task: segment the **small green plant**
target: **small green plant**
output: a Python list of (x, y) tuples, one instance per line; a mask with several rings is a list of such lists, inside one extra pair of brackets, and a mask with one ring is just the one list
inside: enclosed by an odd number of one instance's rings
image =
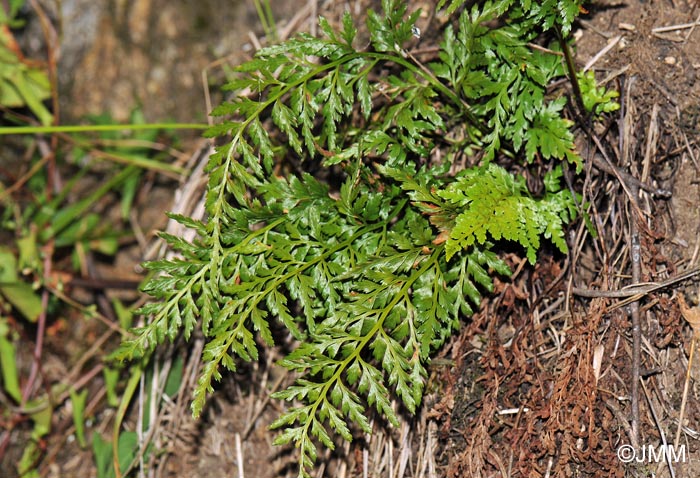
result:
[(594, 73), (589, 71), (577, 74), (584, 106), (587, 111), (599, 115), (616, 111), (621, 107), (615, 99), (619, 97), (619, 92), (612, 90), (608, 90), (604, 87), (598, 86)]
[(38, 62), (27, 59), (23, 56), (10, 28), (17, 28), (22, 26), (23, 22), (16, 17), (26, 0), (11, 0), (0, 6), (0, 105), (8, 108), (28, 107), (37, 117), (43, 125), (49, 125), (52, 120), (52, 115), (44, 105), (43, 101), (49, 99), (51, 90), (48, 76), (42, 67), (36, 66)]
[[(193, 413), (198, 416), (222, 369), (235, 370), (237, 360), (257, 360), (260, 345), (273, 346), (272, 323), (284, 325), (298, 342), (281, 364), (298, 375), (297, 383), (274, 395), (295, 405), (271, 425), (282, 430), (275, 443), (294, 443), (300, 450), (300, 476), (307, 476), (318, 455), (317, 442), (334, 449), (334, 433), (350, 441), (353, 426), (369, 433), (369, 406), (392, 423), (398, 423), (392, 395), (412, 413), (421, 402), (429, 359), (492, 288), (492, 274), (509, 275), (508, 265), (496, 255), (494, 244), (504, 240), (520, 243), (533, 264), (543, 236), (561, 251), (567, 250), (563, 228), (577, 215), (577, 197), (561, 184), (562, 164), (552, 165), (544, 180), (545, 194), (533, 198), (523, 179), (496, 163), (520, 158), (525, 164), (557, 159), (579, 165), (569, 121), (562, 116), (565, 98), (548, 95), (546, 85), (566, 72), (554, 43), (547, 49), (531, 45), (552, 27), (567, 36), (581, 3), (574, 0), (536, 2), (489, 1), (465, 8), (462, 0), (450, 3), (447, 12), (463, 11), (445, 30), (438, 60), (423, 65), (404, 46), (416, 35), (419, 12), (408, 12), (405, 1), (383, 0), (381, 13), (370, 11), (367, 22), (372, 45), (358, 49), (355, 40), (356, 30), (350, 15), (345, 15), (339, 32), (321, 17), (322, 39), (303, 34), (282, 44), (266, 48), (236, 70), (240, 76), (226, 87), (240, 93), (213, 113), (226, 119), (209, 131), (209, 136), (232, 136), (210, 159), (205, 221), (170, 215), (199, 234), (193, 243), (167, 234), (162, 235), (180, 257), (146, 264), (155, 274), (142, 288), (156, 299), (139, 311), (150, 319), (113, 355), (120, 360), (147, 357), (161, 342), (201, 330), (207, 341), (203, 354), (204, 368), (194, 392)], [(457, 159), (468, 158), (468, 166), (455, 175)], [(290, 165), (301, 161), (300, 172)]]
[[(46, 273), (45, 262), (70, 254), (75, 272), (85, 268), (84, 258), (89, 251), (112, 256), (118, 251), (118, 239), (125, 235), (118, 221), (100, 216), (94, 209), (94, 205), (110, 195), (120, 199), (122, 219), (128, 218), (145, 169), (175, 173), (179, 168), (164, 162), (162, 153), (153, 153), (151, 145), (160, 132), (150, 124), (145, 124), (140, 111), (134, 110), (129, 126), (117, 126), (110, 117), (91, 118), (97, 125), (74, 127), (75, 133), (101, 129), (99, 139), (75, 136), (70, 140), (74, 147), (66, 154), (65, 148), (57, 151), (56, 162), (60, 171), (70, 172), (60, 191), (52, 192), (44, 165), (44, 159), (33, 158), (22, 195), (14, 196), (18, 184), (6, 185), (0, 180), (0, 234), (15, 239), (0, 247), (0, 388), (17, 409), (5, 412), (4, 419), (12, 425), (8, 431), (14, 434), (14, 425), (23, 423), (22, 416), (33, 425), (31, 439), (25, 444), (22, 456), (15, 466), (17, 473), (27, 477), (39, 476), (38, 468), (42, 454), (40, 443), (50, 433), (54, 408), (63, 399), (70, 399), (78, 443), (85, 448), (88, 442), (85, 412), (87, 390), (72, 389), (62, 383), (53, 386), (48, 392), (34, 396), (27, 393), (33, 386), (21, 383), (30, 380), (21, 376), (16, 359), (21, 338), (16, 330), (22, 321), (36, 323), (63, 310), (59, 306), (62, 301), (77, 308), (86, 320), (97, 316), (95, 306), (81, 307), (64, 295), (62, 280), (66, 271), (53, 264), (51, 276)], [(109, 399), (115, 403), (118, 375), (114, 370), (105, 371)], [(105, 179), (89, 190), (77, 193), (82, 180), (91, 174)], [(122, 324), (129, 322), (128, 313), (116, 306)], [(124, 447), (132, 441), (128, 438), (114, 440), (117, 445)], [(13, 132), (22, 127), (0, 128), (0, 134)], [(27, 127), (50, 133), (52, 127)], [(80, 198), (71, 201), (70, 195), (78, 193)], [(135, 456), (138, 450), (135, 445), (130, 452)], [(98, 151), (95, 144), (100, 144), (104, 147)], [(134, 130), (126, 134), (121, 129)]]

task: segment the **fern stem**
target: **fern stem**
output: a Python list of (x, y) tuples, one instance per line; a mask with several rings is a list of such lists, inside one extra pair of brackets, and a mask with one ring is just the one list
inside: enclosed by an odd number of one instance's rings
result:
[(466, 116), (468, 121), (481, 132), (485, 134), (489, 131), (486, 126), (475, 116), (470, 107), (459, 95), (443, 83), (429, 70), (419, 63), (415, 64), (399, 56), (382, 53), (369, 52), (364, 54), (373, 58), (381, 59), (387, 62), (393, 62), (410, 70), (427, 81), (449, 99)]
[[(281, 98), (292, 90), (299, 87), (323, 72), (333, 69), (340, 65), (356, 58), (360, 58), (363, 54), (356, 52), (342, 57), (312, 70), (294, 82), (290, 83), (279, 89), (277, 93), (260, 102), (258, 107), (243, 120), (240, 125), (231, 141), (227, 154), (226, 171), (230, 165), (230, 162), (237, 151), (237, 145), (241, 140), (244, 133), (253, 121), (257, 119), (270, 106), (281, 100)], [(221, 193), (217, 201), (218, 203), (224, 198)]]
[(259, 297), (252, 306), (251, 309), (259, 304), (261, 300), (282, 285), (293, 276), (297, 275), (327, 259), (339, 251), (350, 246), (356, 240), (363, 235), (374, 231), (381, 228), (385, 228), (388, 223), (399, 214), (406, 204), (408, 200), (404, 199), (397, 206), (389, 215), (386, 220), (379, 223), (364, 227), (344, 241), (338, 244), (312, 260), (306, 262), (298, 268), (290, 271), (271, 282), (270, 286), (259, 294)]
[(385, 321), (392, 309), (398, 305), (401, 300), (405, 298), (413, 284), (431, 267), (435, 264), (442, 253), (444, 246), (440, 245), (434, 249), (428, 261), (404, 283), (399, 292), (397, 292), (389, 303), (383, 309), (377, 321), (362, 339), (360, 339), (348, 357), (342, 360), (334, 373), (325, 383), (321, 389), (318, 398), (311, 407), (309, 413), (309, 417), (304, 427), (304, 435), (307, 436), (311, 425), (314, 421), (318, 408), (326, 398), (331, 387), (340, 380), (342, 374), (348, 367), (353, 362), (360, 359), (360, 355), (372, 338), (374, 338), (383, 328)]
[(574, 95), (577, 106), (581, 115), (586, 115), (586, 110), (584, 104), (582, 92), (578, 80), (572, 54), (567, 42), (563, 35), (559, 26), (555, 24), (555, 30), (558, 41), (563, 51), (569, 78), (571, 82)]

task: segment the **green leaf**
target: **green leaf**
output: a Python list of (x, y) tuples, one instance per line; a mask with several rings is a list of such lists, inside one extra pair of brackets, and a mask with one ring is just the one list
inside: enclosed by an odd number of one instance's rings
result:
[(88, 390), (86, 389), (79, 393), (70, 387), (69, 391), (71, 399), (73, 422), (75, 427), (76, 437), (81, 448), (87, 447), (87, 442), (85, 436), (85, 420), (84, 413), (88, 394)]
[(9, 302), (21, 313), (23, 317), (31, 322), (36, 322), (43, 309), (40, 298), (30, 285), (22, 282), (17, 282), (13, 284), (7, 284), (0, 286), (0, 292), (5, 299)]
[(526, 134), (526, 156), (529, 162), (533, 160), (537, 152), (541, 153), (544, 158), (548, 159), (553, 157), (560, 158), (566, 158), (572, 163), (576, 164), (580, 163), (580, 159), (574, 149), (573, 136), (570, 129), (573, 123), (561, 117), (559, 113), (563, 107), (564, 100), (551, 102), (545, 109), (537, 114)]
[(16, 349), (10, 333), (10, 328), (6, 317), (0, 315), (0, 370), (2, 374), (2, 382), (4, 391), (17, 403), (21, 403), (22, 398), (17, 367)]

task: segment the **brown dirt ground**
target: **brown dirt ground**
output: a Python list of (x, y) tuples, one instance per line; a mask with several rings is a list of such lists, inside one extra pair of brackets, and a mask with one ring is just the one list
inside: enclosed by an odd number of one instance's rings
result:
[[(591, 65), (599, 78), (622, 92), (623, 109), (594, 132), (612, 163), (647, 183), (674, 192), (670, 199), (641, 192), (637, 215), (618, 179), (592, 168), (583, 187), (599, 237), (593, 240), (583, 227), (573, 232), (575, 247), (570, 258), (542, 256), (534, 268), (512, 255), (507, 258), (517, 272), (510, 281), (498, 282), (495, 293), (433, 363), (424, 407), (416, 417), (406, 417), (400, 429), (388, 429), (377, 419), (374, 435), (343, 446), (320, 465), (317, 476), (364, 477), (612, 477), (671, 476), (667, 465), (624, 464), (616, 455), (618, 447), (631, 441), (632, 347), (630, 308), (613, 309), (616, 299), (578, 297), (570, 288), (616, 290), (630, 284), (630, 218), (638, 217), (641, 247), (641, 282), (662, 281), (696, 266), (700, 239), (698, 170), (700, 129), (700, 28), (654, 33), (655, 28), (694, 22), (700, 9), (682, 0), (628, 2), (593, 3), (577, 29), (577, 63), (584, 66), (611, 42), (615, 44)], [(255, 11), (241, 2), (169, 2), (163, 0), (75, 2), (75, 10), (94, 15), (91, 23), (65, 22), (65, 74), (60, 77), (66, 122), (88, 113), (109, 111), (116, 120), (126, 120), (133, 105), (140, 104), (148, 120), (202, 121), (205, 109), (198, 75), (209, 62), (225, 57), (232, 64), (245, 57), (242, 46), (250, 42), (248, 32), (256, 23)], [(199, 422), (189, 417), (186, 390), (162, 408), (155, 444), (162, 454), (150, 457), (150, 476), (173, 477), (252, 476), (257, 478), (284, 476), (294, 472), (292, 451), (271, 446), (274, 435), (266, 429), (283, 405), (265, 400), (267, 391), (283, 386), (288, 379), (271, 365), (277, 357), (270, 356), (224, 380)], [(682, 319), (675, 294), (694, 293), (695, 287), (686, 280), (644, 297), (640, 307), (643, 382), (639, 388), (639, 445), (658, 445), (663, 437), (672, 443), (677, 429), (692, 332)], [(84, 376), (101, 361), (85, 352), (106, 332), (103, 324), (71, 315), (52, 319), (43, 358), (43, 387)], [(92, 454), (75, 444), (69, 399), (56, 404), (53, 432), (42, 445), (45, 450), (39, 469), (43, 477), (95, 476)], [(138, 199), (131, 226), (142, 231), (146, 239), (167, 225), (162, 213), (173, 208), (172, 191), (183, 185), (153, 177)], [(700, 473), (700, 407), (696, 360), (683, 424), (689, 462), (673, 464), (675, 476), (690, 477)], [(95, 266), (101, 277), (138, 280), (142, 275), (134, 266), (147, 256), (147, 241), (130, 241), (114, 262), (97, 259)], [(103, 382), (99, 375), (88, 381), (90, 432), (109, 438), (115, 410), (105, 403)], [(29, 428), (19, 425), (0, 467), (7, 471), (18, 458)], [(106, 315), (115, 293), (75, 288), (76, 300), (103, 303)], [(31, 362), (33, 331), (17, 327), (21, 334), (20, 368), (25, 374)], [(309, 2), (281, 2), (280, 17), (290, 18)], [(595, 152), (591, 137), (581, 129), (578, 133), (582, 150)], [(193, 141), (184, 145), (183, 157), (201, 158)], [(326, 1), (321, 8), (333, 15), (346, 4)], [(118, 297), (131, 301), (139, 299), (135, 291), (119, 292)], [(367, 6), (356, 0), (349, 6), (358, 16)], [(136, 408), (127, 416), (126, 427), (135, 428)], [(429, 30), (439, 20), (423, 18), (422, 31)], [(223, 69), (213, 68), (212, 77), (221, 82)], [(82, 34), (95, 41), (70, 43)], [(102, 204), (104, 215), (118, 202)], [(197, 342), (179, 350), (197, 351)]]

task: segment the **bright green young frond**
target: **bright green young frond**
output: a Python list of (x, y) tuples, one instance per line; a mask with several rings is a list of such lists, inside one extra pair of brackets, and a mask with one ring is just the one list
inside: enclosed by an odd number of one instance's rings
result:
[(588, 112), (592, 112), (599, 115), (616, 111), (620, 108), (620, 104), (615, 99), (619, 97), (619, 93), (613, 90), (608, 90), (604, 87), (598, 85), (595, 75), (591, 70), (587, 72), (581, 72), (577, 76), (581, 90), (584, 106)]
[(526, 249), (526, 254), (529, 261), (534, 264), (541, 234), (550, 240), (564, 253), (567, 249), (562, 226), (574, 217), (569, 216), (575, 209), (574, 199), (568, 189), (551, 191), (544, 198), (534, 199), (529, 196), (523, 179), (514, 177), (502, 168), (493, 164), (484, 167), (467, 171), (444, 190), (438, 191), (438, 195), (459, 210), (458, 214), (446, 245), (446, 251), (448, 259), (461, 250), (477, 244), (483, 244), (488, 240), (505, 240), (517, 242)]

